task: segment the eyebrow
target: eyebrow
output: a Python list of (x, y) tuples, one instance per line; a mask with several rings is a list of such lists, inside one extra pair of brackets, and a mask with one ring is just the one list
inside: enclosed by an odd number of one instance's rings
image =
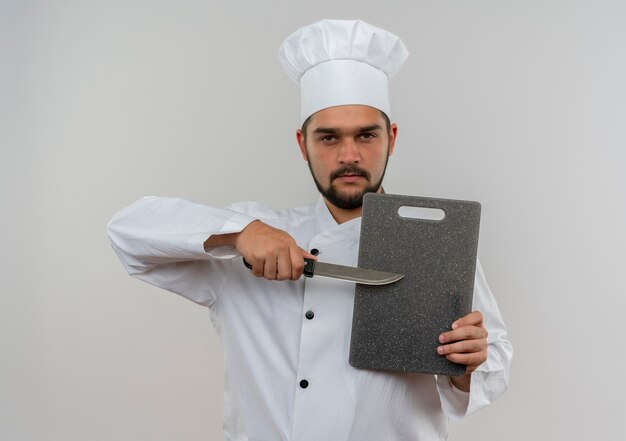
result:
[[(337, 134), (342, 133), (342, 129), (331, 127), (318, 127), (311, 132), (314, 134)], [(373, 124), (373, 125), (358, 127), (353, 133), (360, 133), (374, 131), (378, 130), (382, 130), (382, 127), (378, 124)]]

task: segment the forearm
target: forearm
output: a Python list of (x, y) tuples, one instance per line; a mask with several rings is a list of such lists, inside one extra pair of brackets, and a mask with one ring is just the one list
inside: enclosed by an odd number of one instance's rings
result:
[(471, 373), (469, 373), (462, 376), (454, 377), (455, 376), (451, 377), (450, 378), (451, 383), (458, 389), (465, 392), (469, 392), (470, 390), (471, 378)]
[(240, 233), (230, 233), (228, 234), (221, 234), (211, 235), (204, 243), (204, 247), (205, 251), (209, 251), (207, 250), (214, 247), (225, 246), (234, 246), (236, 239)]
[(224, 246), (228, 246), (237, 247), (237, 241), (244, 231), (259, 227), (262, 222), (258, 220), (254, 220), (247, 225), (242, 231), (234, 233), (220, 234), (214, 234), (207, 238), (204, 243), (204, 248), (207, 253), (210, 248)]
[(447, 415), (454, 420), (476, 411), (492, 402), (506, 391), (508, 383), (508, 375), (512, 354), (512, 347), (507, 337), (506, 329), (495, 300), (486, 282), (480, 262), (477, 262), (477, 268), (473, 304), (472, 309), (484, 312), (484, 326), (489, 334), (487, 340), (487, 359), (476, 368), (471, 374), (460, 377), (438, 377), (438, 385), (441, 396), (442, 406)]

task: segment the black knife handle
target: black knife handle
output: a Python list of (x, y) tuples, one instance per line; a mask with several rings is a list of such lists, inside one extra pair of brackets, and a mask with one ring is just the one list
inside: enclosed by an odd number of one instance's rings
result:
[(306, 258), (304, 260), (305, 264), (303, 274), (304, 276), (309, 278), (313, 277), (314, 274), (315, 264), (316, 261), (314, 259)]
[(252, 265), (248, 263), (245, 259), (244, 257), (243, 259), (243, 263), (248, 269), (252, 269)]
[[(303, 274), (305, 277), (309, 277), (309, 278), (313, 277), (314, 273), (315, 265), (315, 260), (313, 259), (308, 258), (304, 258), (304, 262), (305, 264)], [(252, 265), (250, 264), (243, 257), (243, 263), (248, 269), (252, 269)]]

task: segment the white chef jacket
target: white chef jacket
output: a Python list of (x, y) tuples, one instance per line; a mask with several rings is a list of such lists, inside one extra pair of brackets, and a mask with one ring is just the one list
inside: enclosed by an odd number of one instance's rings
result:
[(288, 232), (303, 249), (319, 249), (319, 261), (354, 266), (357, 262), (361, 218), (337, 224), (320, 196), (316, 204), (297, 209), (275, 210), (255, 202), (238, 203), (228, 208), (207, 207), (181, 198), (145, 197), (116, 214), (108, 225), (108, 234), (114, 249), (130, 275), (175, 293), (209, 308), (213, 324), (223, 343), (225, 370), (225, 440), (230, 441), (291, 441), (438, 440), (447, 438), (447, 418), (457, 419), (490, 403), (506, 390), (512, 349), (499, 310), (478, 262), (472, 309), (482, 311), (489, 336), (488, 359), (472, 375), (470, 393), (463, 392), (453, 386), (448, 377), (408, 373), (393, 373), (352, 368), (348, 362), (353, 309), (354, 284), (320, 277), (290, 281), (271, 281), (257, 277), (242, 264), (242, 259), (233, 247), (226, 246), (204, 251), (204, 243), (210, 235), (239, 232), (255, 219)]

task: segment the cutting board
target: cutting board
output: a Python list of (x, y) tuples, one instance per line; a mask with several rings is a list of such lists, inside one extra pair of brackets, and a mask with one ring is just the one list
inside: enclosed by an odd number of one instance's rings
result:
[(456, 376), (464, 374), (466, 368), (437, 354), (438, 338), (441, 333), (450, 330), (453, 322), (471, 311), (480, 219), (480, 206), (478, 202), (383, 194), (367, 193), (364, 198), (358, 263), (358, 267), (404, 274), (404, 278), (392, 284), (380, 286), (356, 285), (349, 364), (358, 368), (436, 374)]

